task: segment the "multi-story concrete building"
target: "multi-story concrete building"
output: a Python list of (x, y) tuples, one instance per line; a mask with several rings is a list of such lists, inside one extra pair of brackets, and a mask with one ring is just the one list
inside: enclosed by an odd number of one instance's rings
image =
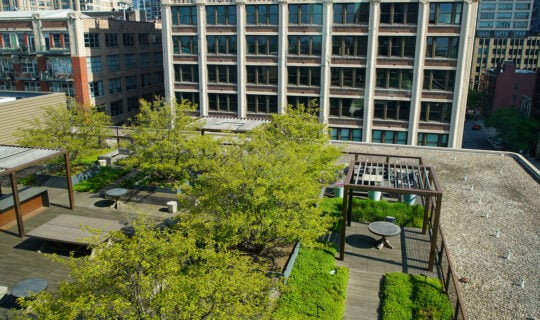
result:
[(162, 17), (164, 36), (166, 95), (169, 100), (188, 99), (198, 104), (200, 116), (224, 116), (241, 118), (266, 117), (271, 113), (283, 113), (286, 105), (318, 100), (320, 122), (328, 125), (333, 139), (398, 144), (461, 147), (462, 134), (477, 9), (477, 1), (390, 1), (386, 0), (368, 1), (278, 1), (256, 0), (252, 1), (216, 0), (168, 0), (163, 2)]
[(161, 18), (161, 0), (133, 0), (133, 8), (137, 10), (143, 10), (146, 14), (147, 19), (152, 20), (160, 20)]
[[(120, 123), (137, 113), (139, 97), (151, 100), (157, 95), (163, 96), (164, 90), (163, 84), (162, 45), (160, 24), (135, 21), (124, 21), (121, 12), (116, 17), (110, 12), (93, 16), (70, 10), (56, 10), (33, 12), (28, 11), (0, 12), (0, 90), (41, 91), (63, 92), (83, 105), (95, 105), (112, 117), (113, 122)], [(127, 18), (134, 19), (135, 12), (129, 12), (134, 15)]]
[(474, 53), (471, 72), (471, 88), (483, 90), (483, 85), (481, 81), (481, 75), (484, 70), (500, 67), (504, 61), (513, 61), (518, 69), (535, 70), (540, 67), (539, 53), (540, 49), (540, 35), (536, 29), (538, 21), (538, 6), (540, 2), (536, 0), (480, 0), (477, 25)]

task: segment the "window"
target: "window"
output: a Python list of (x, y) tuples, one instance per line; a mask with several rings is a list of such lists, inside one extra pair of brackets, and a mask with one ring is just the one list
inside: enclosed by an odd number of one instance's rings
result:
[(143, 88), (148, 87), (150, 87), (152, 85), (151, 78), (151, 74), (149, 73), (144, 73), (146, 74), (141, 74), (141, 85)]
[(253, 35), (246, 36), (247, 48), (247, 53), (257, 55), (277, 55), (278, 51), (278, 36), (262, 35), (257, 36)]
[(381, 36), (379, 39), (378, 56), (398, 57), (414, 57), (416, 40), (416, 37), (396, 37)]
[(111, 115), (111, 116), (115, 116), (119, 115), (123, 113), (122, 106), (122, 100), (118, 100), (110, 103)]
[(321, 36), (288, 35), (288, 53), (292, 55), (321, 55)]
[(277, 66), (247, 66), (247, 84), (273, 85), (277, 85), (278, 81), (278, 70)]
[(455, 71), (451, 70), (424, 70), (424, 81), (423, 90), (434, 90), (453, 91), (454, 89), (455, 75)]
[(155, 52), (153, 55), (153, 61), (154, 65), (162, 65), (163, 63), (163, 56), (162, 52)]
[(67, 96), (74, 97), (75, 95), (73, 84), (72, 82), (49, 82), (49, 91), (52, 92), (61, 92), (66, 94)]
[(380, 16), (380, 24), (417, 24), (418, 16), (418, 3), (381, 3)]
[(385, 100), (387, 101), (379, 100), (374, 101), (375, 106), (374, 113), (374, 118), (378, 119), (389, 120), (409, 121), (410, 105), (410, 101), (405, 101)]
[(125, 80), (126, 84), (126, 91), (133, 90), (137, 89), (137, 77), (136, 75), (132, 75), (130, 76), (126, 76)]
[(497, 12), (497, 19), (501, 19), (505, 20), (513, 18), (512, 17), (512, 12)]
[(451, 107), (452, 107), (451, 103), (429, 102), (422, 102), (421, 107), (420, 120), (422, 121), (429, 122), (450, 123), (451, 111)]
[(237, 96), (234, 94), (222, 94), (208, 93), (209, 109), (212, 111), (235, 112), (237, 112), (238, 105), (237, 102)]
[(439, 25), (457, 25), (461, 24), (462, 7), (462, 3), (430, 3), (430, 12), (429, 23)]
[(119, 55), (110, 55), (106, 56), (107, 67), (107, 71), (119, 71), (120, 69), (120, 62)]
[(353, 118), (362, 119), (363, 117), (364, 103), (364, 99), (360, 98), (330, 98), (330, 116), (336, 117)]
[(37, 81), (24, 81), (23, 84), (24, 91), (40, 91), (40, 83)]
[(451, 58), (455, 59), (458, 55), (459, 37), (427, 37), (427, 43), (426, 56), (432, 58), (440, 57)]
[(138, 34), (139, 47), (140, 46), (149, 46), (149, 34), (145, 33), (140, 33), (142, 34)]
[(297, 86), (320, 86), (320, 67), (287, 67), (288, 75), (288, 85)]
[(134, 47), (135, 45), (135, 35), (132, 33), (124, 33), (123, 36), (123, 46), (126, 47)]
[(207, 36), (207, 45), (209, 54), (237, 54), (237, 47), (236, 36), (232, 35), (223, 35), (221, 36)]
[(99, 37), (99, 33), (84, 33), (84, 39), (85, 47), (96, 48), (100, 47)]
[(528, 20), (529, 16), (529, 13), (525, 12), (526, 13), (522, 12), (518, 12), (514, 13), (514, 19), (521, 20)]
[(195, 92), (175, 92), (175, 98), (177, 102), (183, 102), (185, 101), (194, 104), (198, 105), (199, 103), (199, 94)]
[(87, 57), (87, 70), (93, 73), (101, 72), (102, 70), (102, 60), (101, 56), (89, 56), (91, 57)]
[(287, 104), (292, 106), (294, 108), (298, 106), (299, 105), (303, 105), (308, 108), (314, 108), (318, 107), (318, 101), (316, 97), (302, 96), (287, 96)]
[(296, 25), (322, 25), (322, 4), (289, 4), (289, 24)]
[(511, 23), (509, 22), (511, 21), (497, 21), (496, 24), (496, 28), (510, 28)]
[(197, 25), (197, 15), (196, 6), (171, 6), (172, 25)]
[(206, 14), (207, 22), (206, 20), (207, 25), (236, 25), (237, 21), (236, 20), (236, 6), (232, 5), (219, 5), (217, 6), (206, 6)]
[(118, 34), (114, 33), (106, 33), (105, 36), (105, 44), (107, 48), (116, 47), (118, 47)]
[(356, 57), (360, 56), (365, 57), (367, 54), (367, 36), (332, 36), (332, 54), (338, 56), (352, 56)]
[(103, 81), (99, 80), (101, 81), (98, 81), (90, 82), (89, 85), (90, 96), (93, 97), (102, 97), (104, 94), (103, 85)]
[(152, 35), (151, 36), (152, 46), (161, 46), (162, 44), (162, 38), (160, 34), (154, 34)]
[(449, 146), (448, 145), (448, 135), (446, 134), (424, 133), (418, 133), (418, 140), (417, 144), (423, 146), (445, 147)]
[(330, 128), (330, 135), (332, 140), (351, 141), (361, 141), (362, 135), (362, 129), (350, 128)]
[(138, 111), (139, 109), (139, 98), (137, 97), (128, 97), (127, 100), (127, 104), (128, 112)]
[(369, 13), (370, 9), (369, 7), (369, 3), (351, 3), (343, 4), (335, 3), (333, 7), (334, 13), (333, 24), (368, 24), (369, 20)]
[(495, 13), (493, 12), (481, 12), (480, 15), (480, 19), (494, 19), (495, 17)]
[(407, 142), (407, 138), (408, 134), (407, 132), (395, 131), (391, 131), (373, 130), (372, 133), (372, 142), (375, 143), (398, 144), (406, 144)]
[(198, 83), (199, 81), (198, 65), (179, 65), (175, 64), (174, 67), (174, 78), (176, 82), (193, 82)]
[(493, 28), (494, 24), (493, 21), (479, 21), (478, 23), (478, 27), (481, 28)]
[(187, 54), (194, 55), (198, 54), (198, 41), (197, 36), (173, 36), (173, 53), (176, 54)]
[(152, 83), (157, 84), (163, 84), (164, 82), (164, 73), (162, 71), (158, 71), (153, 73), (153, 79)]
[(213, 83), (227, 83), (225, 84), (233, 83), (237, 83), (237, 69), (236, 65), (207, 65), (208, 75), (208, 82)]
[(278, 25), (279, 21), (278, 16), (278, 4), (272, 4), (270, 5), (246, 5), (246, 17), (247, 25)]
[(366, 87), (365, 86), (365, 68), (351, 68), (331, 67), (331, 86), (336, 87), (362, 88)]
[(122, 90), (121, 83), (121, 79), (119, 78), (115, 78), (113, 79), (109, 79), (109, 94), (116, 94), (121, 92)]
[(150, 66), (152, 61), (151, 58), (151, 54), (149, 53), (141, 53), (140, 56), (140, 66), (142, 67), (146, 67)]
[(494, 3), (487, 3), (483, 2), (481, 3), (480, 4), (480, 11), (489, 10), (495, 10), (496, 8), (496, 4)]
[[(516, 3), (515, 6), (515, 10), (530, 10), (530, 3)], [(503, 4), (499, 4), (500, 7)], [(510, 11), (511, 9), (511, 3), (510, 5)]]
[(262, 113), (264, 114), (277, 113), (278, 105), (278, 101), (277, 96), (257, 95), (247, 95), (247, 109), (248, 113)]
[(526, 21), (517, 21), (513, 22), (513, 28), (528, 28), (528, 22)]
[(406, 69), (377, 69), (376, 87), (386, 89), (397, 89), (410, 90), (412, 86), (412, 79), (413, 71)]
[(137, 66), (137, 63), (136, 54), (125, 54), (124, 57), (124, 67), (127, 71), (128, 70)]
[[(69, 48), (70, 44), (69, 38), (69, 34), (67, 33), (53, 33), (51, 34), (52, 38), (52, 43), (48, 43), (51, 47), (52, 48)], [(23, 42), (19, 41), (19, 45)]]

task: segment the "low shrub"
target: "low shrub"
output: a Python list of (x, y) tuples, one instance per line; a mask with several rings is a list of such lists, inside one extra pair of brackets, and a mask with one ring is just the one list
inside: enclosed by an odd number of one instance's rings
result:
[(343, 267), (336, 267), (335, 262), (335, 249), (329, 248), (325, 250), (307, 249), (302, 248), (296, 260), (294, 267), (283, 292), (278, 302), (273, 319), (342, 319), (344, 314), (346, 293), (348, 278), (348, 269)]
[[(352, 220), (358, 222), (370, 222), (384, 220), (386, 216), (392, 216), (396, 218), (396, 225), (421, 228), (423, 223), (424, 207), (420, 205), (411, 205), (399, 202), (377, 201), (366, 199), (353, 198), (352, 216)], [(324, 198), (320, 204), (320, 208), (326, 213), (336, 217), (341, 217), (343, 200), (342, 198)]]
[(82, 181), (78, 184), (73, 187), (74, 191), (85, 192), (96, 192), (100, 189), (111, 183), (130, 172), (130, 169), (113, 167), (100, 167), (99, 172), (94, 176), (88, 179)]
[(389, 273), (384, 276), (382, 292), (382, 320), (415, 319), (452, 319), (452, 308), (448, 298), (442, 290), (442, 285), (438, 279), (431, 278), (420, 275), (410, 275), (402, 273)]

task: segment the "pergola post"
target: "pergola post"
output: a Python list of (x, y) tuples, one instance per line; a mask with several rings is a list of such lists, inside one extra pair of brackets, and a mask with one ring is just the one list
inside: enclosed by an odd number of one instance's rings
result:
[(74, 197), (73, 188), (71, 176), (70, 162), (69, 159), (69, 151), (65, 151), (64, 155), (64, 159), (66, 171), (67, 186), (69, 199), (69, 208), (73, 210), (75, 206), (75, 202)]
[(432, 199), (431, 196), (427, 195), (425, 197), (426, 200), (424, 208), (424, 215), (422, 229), (422, 234), (426, 234), (427, 230), (428, 223), (429, 219), (429, 215), (431, 208), (431, 203)]
[(11, 186), (14, 205), (15, 212), (17, 223), (19, 235), (21, 238), (24, 237), (24, 226), (22, 216), (21, 208), (19, 200), (19, 196), (18, 191), (16, 179), (15, 172), (11, 172), (10, 175), (10, 180)]
[(433, 268), (435, 260), (435, 256), (436, 246), (439, 228), (440, 218), (440, 210), (442, 203), (442, 194), (439, 194), (436, 198), (436, 202), (435, 215), (433, 224), (432, 229), (432, 236), (430, 252), (428, 267), (428, 271), (433, 271)]
[(346, 226), (348, 219), (347, 214), (348, 216), (348, 208), (347, 203), (349, 195), (349, 192), (351, 192), (348, 187), (344, 186), (344, 195), (342, 207), (342, 219), (341, 228), (340, 243), (340, 247), (339, 260), (344, 260), (345, 241), (346, 237)]

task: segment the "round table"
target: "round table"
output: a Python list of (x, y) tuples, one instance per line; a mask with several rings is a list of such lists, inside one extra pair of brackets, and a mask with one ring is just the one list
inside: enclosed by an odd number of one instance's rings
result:
[(387, 239), (387, 237), (395, 236), (400, 234), (401, 230), (399, 226), (395, 225), (394, 223), (383, 221), (377, 221), (367, 225), (370, 232), (376, 235), (382, 236), (382, 238), (377, 241), (375, 245), (379, 250), (385, 247), (392, 249), (393, 248)]
[(110, 197), (114, 199), (114, 208), (117, 209), (118, 209), (118, 202), (121, 197), (127, 194), (128, 190), (124, 188), (112, 188), (114, 189), (110, 189), (105, 192), (106, 196)]
[(36, 278), (31, 279), (27, 279), (19, 282), (13, 287), (11, 294), (16, 297), (22, 297), (24, 298), (33, 296), (47, 289), (48, 285), (47, 280)]

